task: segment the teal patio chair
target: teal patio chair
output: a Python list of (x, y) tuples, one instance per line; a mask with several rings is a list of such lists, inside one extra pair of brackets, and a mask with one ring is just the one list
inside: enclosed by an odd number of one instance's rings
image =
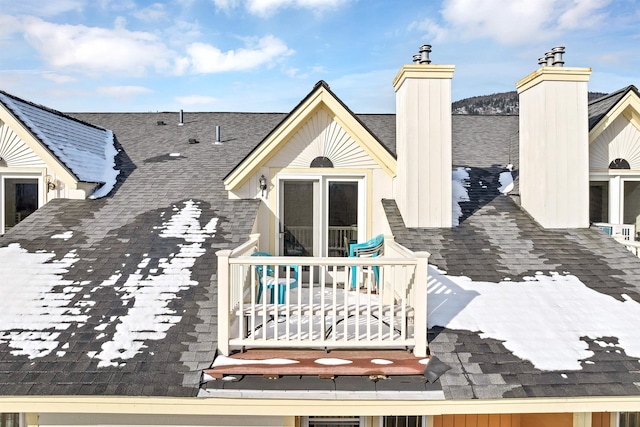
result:
[[(256, 270), (258, 275), (259, 285), (257, 300), (258, 304), (260, 302), (264, 287), (265, 288), (271, 291), (269, 301), (272, 305), (274, 302), (274, 294), (277, 283), (278, 293), (278, 303), (284, 305), (287, 289), (292, 289), (298, 287), (299, 269), (299, 265), (292, 265), (286, 266), (286, 268), (292, 270), (288, 279), (286, 273), (276, 279), (274, 266), (261, 264), (263, 265), (255, 265)], [(272, 256), (270, 253), (264, 252), (255, 252), (250, 256)]]
[[(350, 244), (349, 249), (349, 257), (376, 257), (382, 255), (384, 243), (384, 235), (381, 234), (365, 242), (361, 243)], [(357, 267), (352, 265), (351, 284), (352, 288), (356, 288)], [(373, 272), (377, 283), (379, 283), (379, 266), (373, 266)]]

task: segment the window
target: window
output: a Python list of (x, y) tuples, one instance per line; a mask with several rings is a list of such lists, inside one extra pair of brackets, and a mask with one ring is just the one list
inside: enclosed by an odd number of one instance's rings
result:
[(364, 421), (363, 417), (351, 416), (336, 416), (332, 417), (316, 416), (312, 416), (308, 417), (304, 417), (302, 425), (304, 427), (357, 427), (364, 426)]
[(386, 416), (381, 418), (381, 427), (422, 427), (426, 425), (423, 416)]
[(619, 418), (618, 427), (640, 427), (640, 412), (621, 412), (619, 414)]
[(1, 413), (0, 416), (0, 427), (20, 427), (20, 414), (16, 413)]

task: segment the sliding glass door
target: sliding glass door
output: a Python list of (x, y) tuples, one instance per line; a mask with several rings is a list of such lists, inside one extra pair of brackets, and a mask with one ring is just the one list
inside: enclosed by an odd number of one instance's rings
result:
[(347, 254), (349, 242), (364, 240), (365, 234), (365, 224), (364, 177), (324, 176), (303, 176), (287, 175), (279, 178), (279, 202), (278, 225), (279, 253), (286, 256), (343, 256)]

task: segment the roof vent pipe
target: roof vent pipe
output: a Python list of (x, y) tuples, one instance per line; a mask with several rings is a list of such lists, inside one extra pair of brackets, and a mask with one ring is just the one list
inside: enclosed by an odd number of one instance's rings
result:
[(546, 66), (547, 62), (545, 57), (540, 57), (538, 60), (538, 64), (540, 67), (545, 66)]
[(218, 145), (221, 144), (222, 144), (221, 139), (221, 130), (219, 125), (216, 125), (215, 128), (215, 140), (214, 144)]
[(184, 123), (184, 114), (182, 108), (179, 113), (179, 124), (177, 125), (182, 126)]
[(415, 64), (419, 64), (421, 56), (420, 54), (416, 54), (414, 55), (413, 56), (413, 61)]
[(550, 51), (545, 53), (546, 65), (547, 66), (553, 66), (554, 54), (554, 53)]
[(563, 55), (565, 52), (565, 48), (562, 46), (556, 46), (558, 47), (553, 47), (551, 51), (553, 53), (554, 57), (553, 62), (553, 66), (555, 66), (562, 67), (564, 63), (563, 59)]
[(419, 51), (420, 57), (420, 59), (419, 63), (422, 64), (429, 64), (432, 62), (429, 58), (429, 54), (431, 51), (431, 45), (425, 44), (420, 47)]

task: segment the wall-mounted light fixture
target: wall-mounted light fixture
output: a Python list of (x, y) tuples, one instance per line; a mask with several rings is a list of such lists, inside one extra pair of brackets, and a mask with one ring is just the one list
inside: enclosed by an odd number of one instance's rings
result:
[(259, 187), (262, 193), (262, 195), (263, 197), (267, 188), (267, 180), (264, 175), (261, 175), (260, 179), (259, 177)]
[(56, 184), (54, 179), (49, 175), (47, 175), (46, 178), (47, 189), (50, 191), (55, 189), (56, 188)]

